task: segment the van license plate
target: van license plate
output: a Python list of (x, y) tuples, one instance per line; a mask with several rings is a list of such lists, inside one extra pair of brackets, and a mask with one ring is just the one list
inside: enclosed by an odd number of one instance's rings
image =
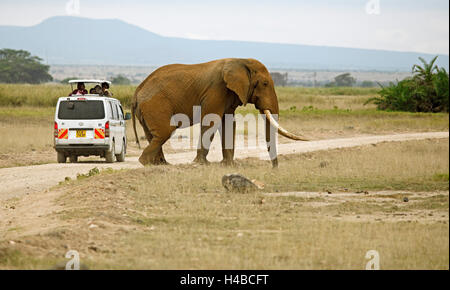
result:
[(85, 138), (86, 136), (86, 130), (76, 130), (76, 137), (79, 138)]

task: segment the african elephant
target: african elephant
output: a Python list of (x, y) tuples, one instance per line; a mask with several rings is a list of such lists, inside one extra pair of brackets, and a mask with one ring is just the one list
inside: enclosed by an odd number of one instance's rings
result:
[[(234, 114), (237, 107), (249, 103), (254, 104), (259, 111), (266, 116), (266, 140), (273, 167), (278, 167), (275, 139), (276, 130), (282, 135), (291, 139), (306, 141), (306, 139), (289, 133), (278, 125), (276, 117), (279, 113), (278, 101), (274, 87), (274, 83), (266, 67), (258, 61), (253, 59), (246, 59), (228, 58), (193, 65), (175, 64), (167, 65), (159, 68), (149, 75), (137, 88), (132, 100), (132, 117), (134, 133), (139, 146), (139, 141), (136, 130), (136, 117), (143, 128), (149, 143), (138, 160), (144, 165), (166, 163), (162, 149), (162, 145), (170, 138), (172, 133), (178, 127), (170, 125), (170, 118), (176, 114), (184, 114), (189, 117), (190, 125), (194, 125), (193, 116), (193, 106), (201, 106), (201, 119), (208, 114), (215, 114), (224, 120), (225, 114)], [(223, 162), (229, 164), (233, 162), (234, 154), (234, 149), (225, 149), (225, 134), (221, 131)], [(201, 163), (205, 162), (210, 146), (202, 146), (197, 151), (197, 156), (195, 161)], [(211, 127), (201, 126), (201, 136)], [(236, 125), (234, 123), (232, 135), (234, 145), (235, 129)]]

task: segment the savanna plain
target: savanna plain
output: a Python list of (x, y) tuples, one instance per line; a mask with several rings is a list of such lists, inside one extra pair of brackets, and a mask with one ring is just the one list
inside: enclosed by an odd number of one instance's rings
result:
[[(272, 170), (269, 161), (249, 158), (236, 161), (235, 167), (225, 167), (217, 163), (201, 166), (192, 164), (142, 167), (128, 170), (95, 170), (76, 179), (63, 180), (52, 188), (43, 188), (42, 192), (0, 201), (0, 269), (51, 269), (68, 261), (64, 256), (69, 249), (79, 251), (82, 265), (90, 269), (364, 269), (367, 262), (365, 255), (369, 250), (379, 251), (381, 269), (449, 269), (449, 139), (445, 138), (400, 142), (392, 142), (341, 149), (280, 156), (280, 169)], [(444, 132), (449, 130), (449, 114), (412, 113), (379, 111), (373, 104), (365, 104), (368, 99), (377, 95), (378, 89), (342, 88), (309, 88), (277, 87), (280, 109), (280, 123), (294, 133), (301, 133), (315, 140), (417, 132)], [(70, 89), (62, 85), (0, 85), (0, 168), (56, 163), (56, 154), (52, 147), (54, 108), (57, 98), (68, 94)], [(230, 173), (239, 173), (264, 184), (264, 189), (249, 193), (228, 193), (221, 183), (222, 176)], [(113, 86), (112, 91), (127, 109), (135, 86)], [(140, 150), (134, 144), (134, 136), (130, 122), (127, 132), (129, 143), (128, 156), (140, 156)], [(238, 109), (241, 114), (256, 113), (252, 105)], [(138, 136), (145, 136), (138, 124)], [(165, 153), (177, 152), (165, 146)], [(97, 160), (91, 157), (80, 160)], [(289, 142), (281, 137), (279, 142)]]

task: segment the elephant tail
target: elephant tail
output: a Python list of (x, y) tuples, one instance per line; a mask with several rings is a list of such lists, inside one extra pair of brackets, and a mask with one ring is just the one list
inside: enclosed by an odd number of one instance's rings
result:
[(136, 128), (136, 114), (137, 102), (135, 101), (134, 100), (131, 107), (132, 115), (132, 120), (133, 128), (135, 136), (135, 139), (139, 149), (141, 148), (140, 144), (139, 139)]

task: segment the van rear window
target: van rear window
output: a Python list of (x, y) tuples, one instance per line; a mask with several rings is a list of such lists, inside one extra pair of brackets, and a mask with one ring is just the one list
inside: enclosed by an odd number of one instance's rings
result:
[(58, 118), (64, 120), (79, 120), (100, 119), (104, 119), (105, 115), (104, 106), (103, 101), (95, 100), (87, 100), (83, 101), (61, 101), (59, 105)]

